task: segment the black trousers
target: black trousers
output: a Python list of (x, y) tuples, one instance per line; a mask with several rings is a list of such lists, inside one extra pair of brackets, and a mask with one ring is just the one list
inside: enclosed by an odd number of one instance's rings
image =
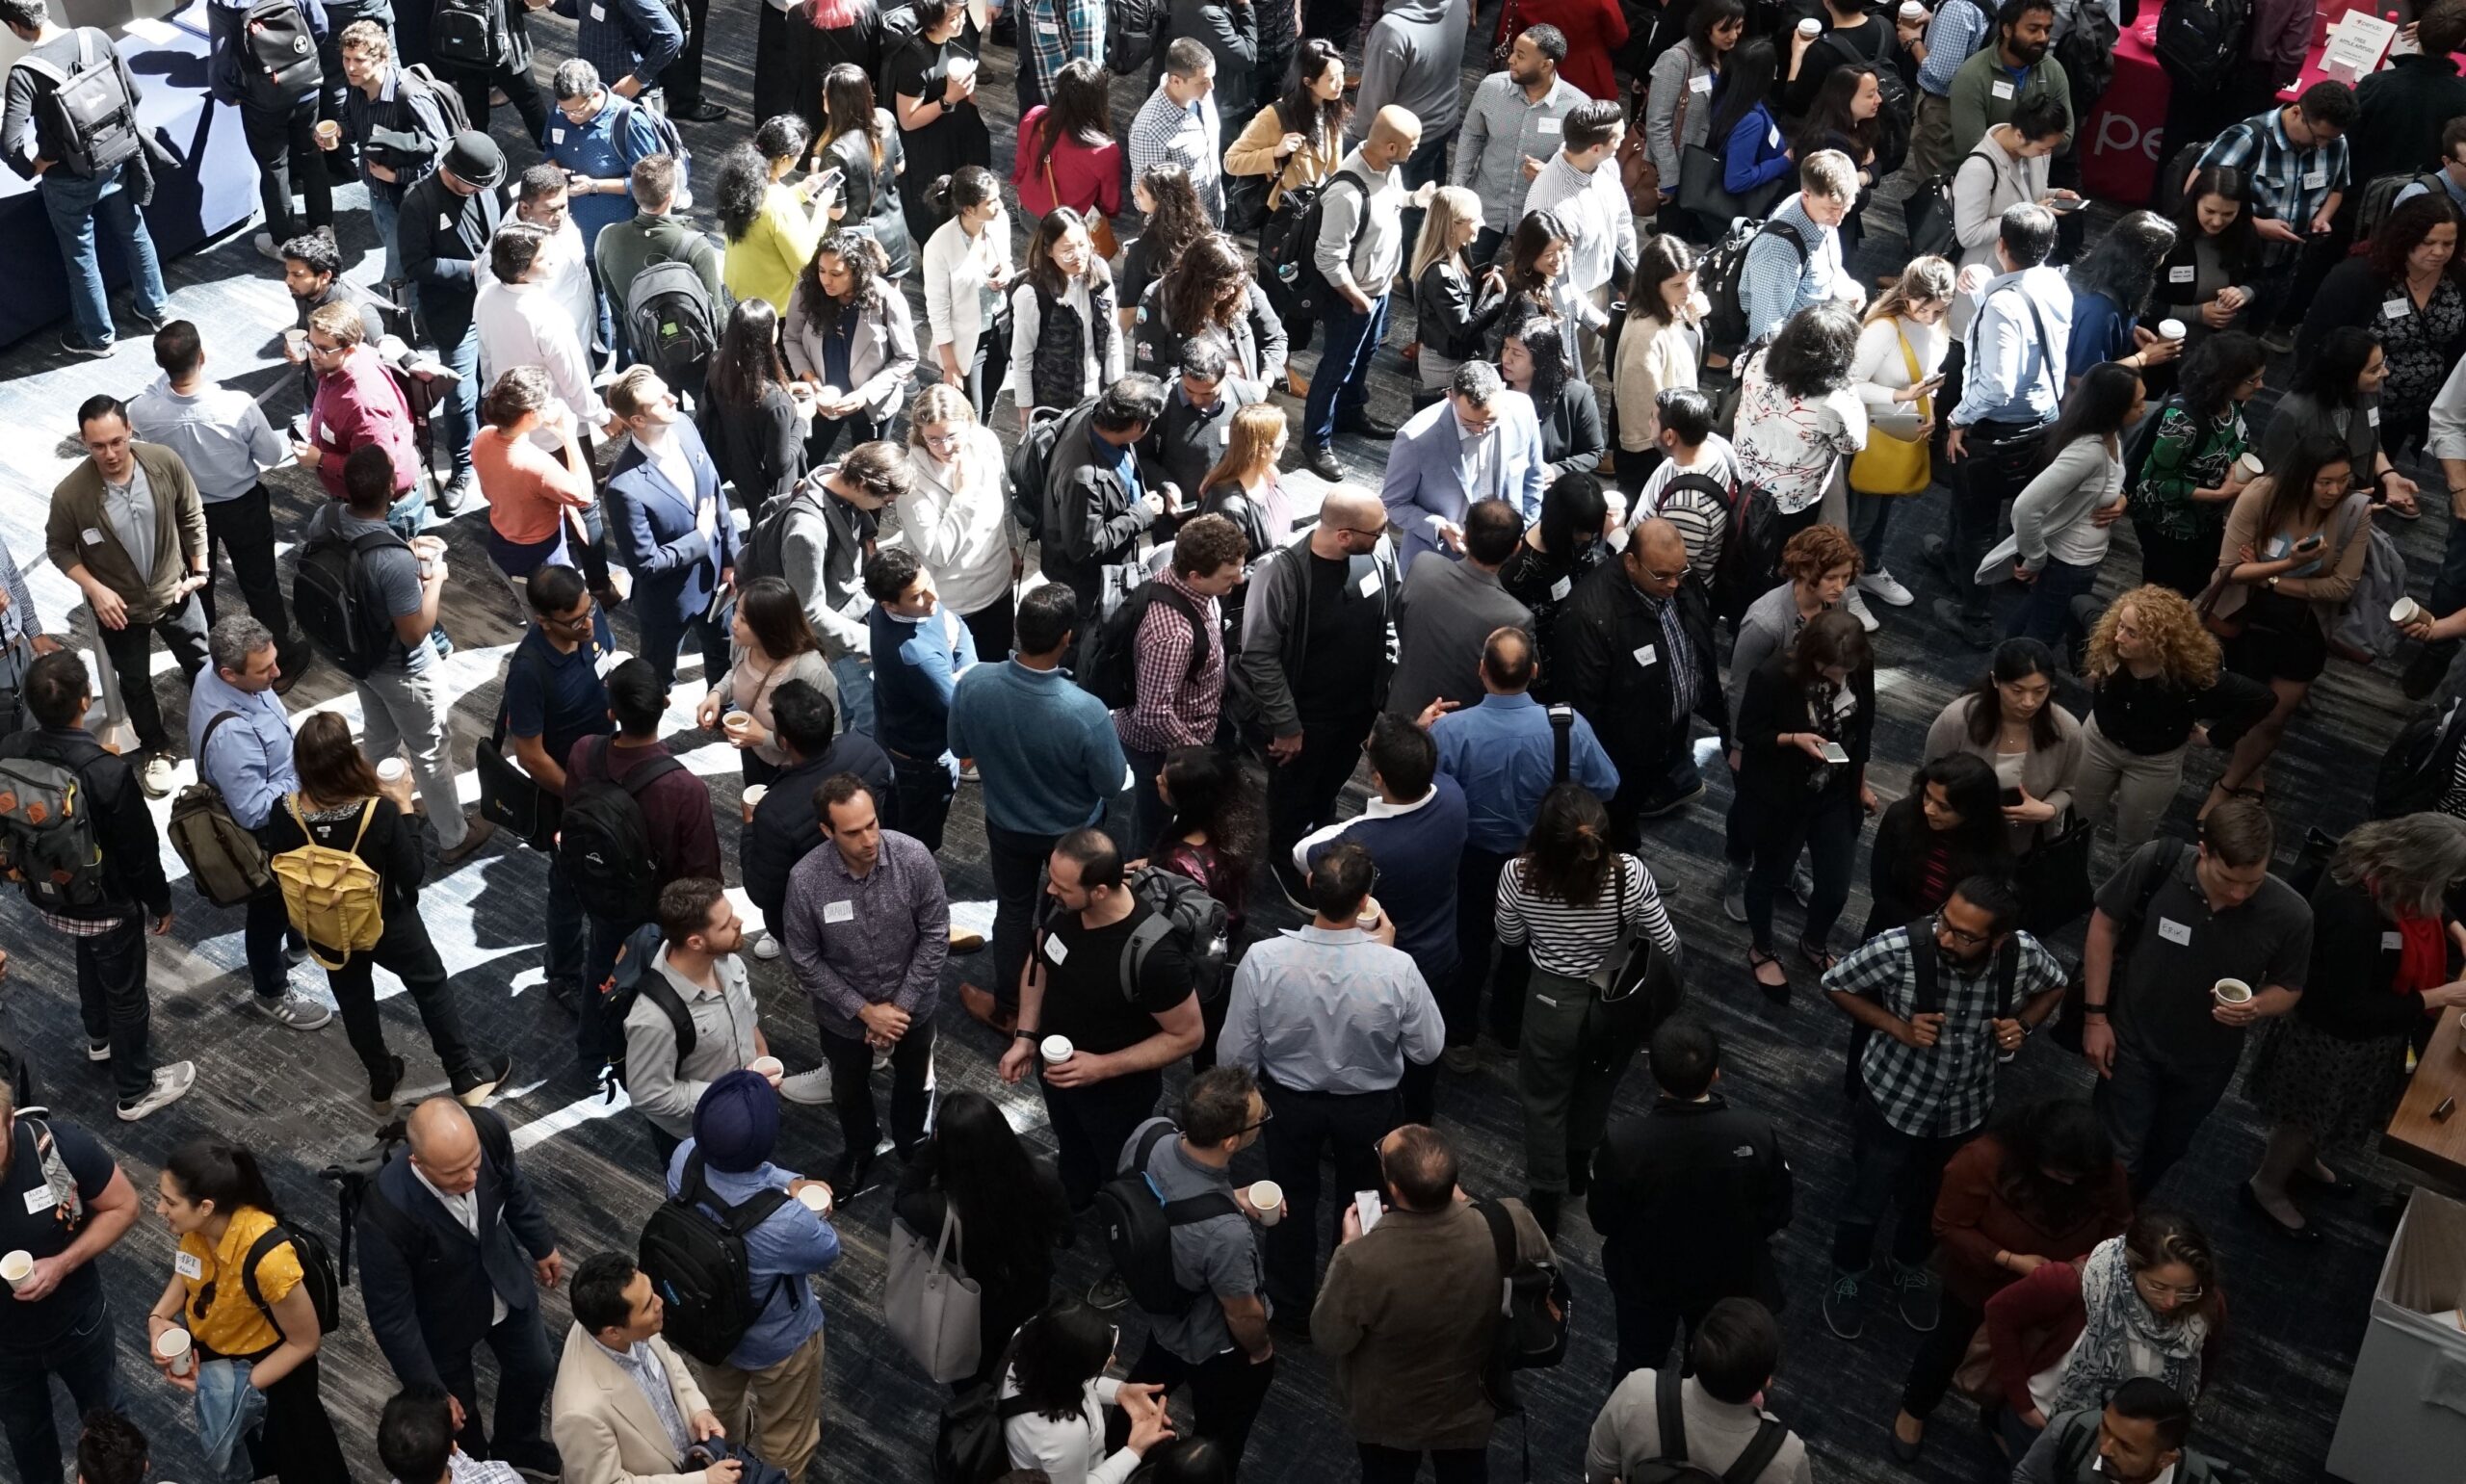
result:
[[(870, 1154), (880, 1143), (880, 1129), (872, 1093), (873, 1050), (862, 1037), (847, 1037), (825, 1028), (819, 1031), (824, 1053), (832, 1074), (832, 1101), (847, 1154), (860, 1158)], [(929, 1125), (931, 1103), (931, 1075), (935, 1028), (931, 1018), (916, 1017), (891, 1050), (891, 1068), (894, 1080), (891, 1106), (892, 1139), (903, 1159), (922, 1142)]]
[[(458, 72), (451, 78), (475, 127), (485, 133), (491, 114), (490, 92), (501, 91), (522, 119), (528, 136), (536, 142), (545, 134), (548, 110), (547, 102), (527, 65), (518, 68), (507, 64), (486, 74)], [(694, 56), (699, 57), (699, 31), (694, 43)]]
[(1039, 1081), (1057, 1147), (1057, 1169), (1072, 1210), (1084, 1210), (1091, 1203), (1097, 1188), (1118, 1170), (1124, 1146), (1141, 1122), (1152, 1116), (1163, 1090), (1162, 1070), (1148, 1070), (1075, 1087), (1059, 1087)]
[(352, 1049), (374, 1078), (390, 1072), (389, 1054), (373, 987), (373, 968), (380, 965), (402, 981), (421, 1018), (436, 1056), (450, 1076), (459, 1079), (478, 1061), (463, 1035), (451, 995), (448, 974), (417, 911), (389, 906), (382, 934), (374, 949), (351, 954), (343, 967), (328, 973)]
[(150, 1053), (150, 1003), (147, 987), (147, 940), (150, 923), (142, 907), (133, 907), (118, 926), (102, 934), (73, 938), (82, 1026), (89, 1042), (108, 1044), (111, 1050), (110, 1067), (117, 1094), (122, 1102), (135, 1102), (148, 1092), (155, 1068)]
[(1878, 1223), (1887, 1207), (1898, 1214), (1892, 1255), (1902, 1267), (1924, 1263), (1933, 1249), (1931, 1217), (1946, 1162), (1976, 1131), (1949, 1136), (1921, 1136), (1904, 1133), (1889, 1125), (1863, 1092), (1852, 1107), (1852, 1173), (1850, 1193), (1840, 1209), (1833, 1238), (1832, 1264), (1836, 1272), (1862, 1273), (1870, 1266)]
[(1948, 1289), (1943, 1293), (1937, 1327), (1921, 1338), (1905, 1385), (1902, 1406), (1914, 1418), (1926, 1419), (1946, 1393), (1982, 1320), (1982, 1310), (1961, 1300)]
[(894, 772), (895, 815), (889, 821), (893, 827), (919, 840), (930, 852), (938, 854), (944, 836), (944, 828), (957, 787), (957, 766), (940, 758), (919, 758), (887, 749)]
[(143, 752), (166, 752), (171, 745), (155, 692), (150, 664), (150, 635), (159, 634), (187, 678), (192, 681), (208, 661), (207, 625), (197, 596), (193, 593), (148, 626), (131, 621), (119, 629), (100, 629), (102, 642), (115, 669), (127, 716)]
[(1010, 655), (1013, 645), (1015, 600), (1011, 591), (1006, 589), (1002, 596), (972, 612), (959, 615), (971, 634), (981, 662), (998, 664)]
[(1333, 819), (1336, 800), (1360, 761), (1362, 745), (1377, 716), (1372, 711), (1354, 716), (1317, 721), (1303, 719), (1303, 742), (1298, 755), (1279, 766), (1271, 760), (1269, 769), (1270, 861), (1281, 870), (1289, 868), (1293, 846), (1307, 833)]
[(676, 60), (659, 74), (659, 84), (666, 93), (669, 111), (689, 109), (702, 102), (704, 89), (702, 73), (705, 42), (708, 31), (709, 0), (686, 0), (690, 32), (686, 43)]
[[(1189, 1387), (1194, 1414), (1194, 1433), (1215, 1443), (1229, 1461), (1227, 1477), (1235, 1477), (1252, 1426), (1274, 1376), (1275, 1358), (1254, 1363), (1237, 1346), (1194, 1365), (1170, 1352), (1151, 1338), (1128, 1379), (1133, 1383), (1161, 1385), (1167, 1393)], [(1109, 1445), (1119, 1445), (1111, 1434), (1115, 1430), (1126, 1440), (1128, 1420), (1118, 1409), (1109, 1409)]]
[(2220, 566), (2218, 541), (2215, 537), (2183, 539), (2167, 535), (2141, 522), (2134, 526), (2142, 555), (2142, 582), (2171, 588), (2190, 598), (2198, 599)]
[(1514, 856), (1468, 846), (1459, 862), (1457, 902), (1458, 965), (1448, 980), (1440, 1005), (1449, 1046), (1472, 1046), (1476, 1040), (1482, 992), (1486, 985), (1493, 990), (1487, 1023), (1495, 1040), (1511, 1049), (1520, 1043), (1525, 994), (1532, 975), (1529, 950), (1521, 945), (1508, 947), (1501, 952), (1493, 980), (1491, 956), (1496, 946), (1496, 896), (1501, 871)]
[(1355, 1191), (1380, 1187), (1377, 1144), (1400, 1123), (1396, 1089), (1369, 1093), (1340, 1094), (1296, 1090), (1262, 1078), (1261, 1090), (1272, 1117), (1263, 1132), (1270, 1175), (1285, 1191), (1285, 1217), (1264, 1231), (1266, 1283), (1275, 1306), (1288, 1315), (1305, 1315), (1314, 1303), (1320, 1244), (1321, 1159), (1332, 1159), (1339, 1187), (1337, 1200), (1327, 1205), (1326, 1248), (1331, 1252), (1341, 1232), (1342, 1213)]
[(1660, 1369), (1667, 1363), (1672, 1341), (1683, 1338), (1679, 1363), (1686, 1365), (1686, 1345), (1691, 1345), (1693, 1332), (1713, 1304), (1723, 1296), (1712, 1290), (1691, 1291), (1684, 1301), (1660, 1294), (1627, 1294), (1613, 1287), (1616, 1351), (1613, 1385), (1639, 1368)]
[(244, 139), (259, 171), (259, 187), (269, 233), (277, 246), (299, 233), (302, 227), (291, 207), (294, 171), (304, 199), (304, 226), (309, 230), (330, 226), (332, 216), (331, 189), (322, 152), (313, 140), (319, 102), (313, 95), (302, 99), (287, 114), (261, 110), (244, 102), (239, 108)]
[(1425, 1453), (1430, 1458), (1435, 1484), (1485, 1484), (1487, 1448), (1429, 1449), (1423, 1450), (1395, 1448), (1365, 1443), (1356, 1444), (1361, 1462), (1363, 1484), (1414, 1484)]
[(548, 1446), (541, 1430), (541, 1412), (554, 1384), (557, 1363), (546, 1338), (538, 1305), (512, 1311), (486, 1332), (483, 1341), (498, 1360), (498, 1381), (492, 1438), (483, 1425), (475, 1360), (476, 1347), (456, 1353), (433, 1349), (433, 1359), (446, 1390), (462, 1404), (465, 1424), (456, 1438), (460, 1448), (474, 1459), (538, 1458)]
[(1018, 1003), (1020, 978), (1026, 963), (1040, 876), (1059, 836), (1031, 834), (1005, 829), (988, 821), (985, 827), (990, 871), (997, 898), (992, 938), (994, 982), (990, 987), (1001, 1006), (1014, 1011)]
[(265, 1388), (266, 1407), (260, 1432), (250, 1452), (262, 1478), (270, 1474), (281, 1484), (318, 1484), (349, 1477), (348, 1469), (333, 1423), (320, 1396), (319, 1357), (312, 1355), (277, 1381)]
[[(203, 506), (207, 529), (209, 563), (218, 546), (227, 562), (249, 613), (275, 635), (278, 664), (286, 674), (297, 674), (309, 658), (291, 632), (279, 585), (270, 509), (270, 493), (261, 482), (240, 496)], [(209, 631), (218, 618), (215, 585), (210, 583), (198, 591), (204, 622)]]

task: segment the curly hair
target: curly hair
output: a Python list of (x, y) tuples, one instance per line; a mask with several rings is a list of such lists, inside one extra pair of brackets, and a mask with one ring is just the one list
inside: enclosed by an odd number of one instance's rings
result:
[[(800, 277), (805, 322), (826, 334), (839, 325), (843, 314), (862, 314), (879, 308), (887, 268), (882, 247), (877, 239), (866, 233), (842, 228), (822, 239)], [(838, 258), (850, 273), (850, 295), (844, 304), (830, 297), (821, 280), (820, 263), (825, 256)]]
[(2123, 663), (2115, 645), (2115, 633), (2125, 605), (2131, 605), (2168, 682), (2190, 690), (2205, 690), (2216, 684), (2221, 662), (2220, 645), (2200, 620), (2191, 603), (2176, 590), (2158, 585), (2145, 585), (2122, 593), (2102, 612), (2087, 640), (2086, 678), (2093, 690), (2119, 669)]
[(1863, 554), (1842, 527), (1819, 524), (1797, 533), (1785, 543), (1780, 556), (1781, 572), (1793, 581), (1812, 581), (1840, 566), (1848, 566), (1853, 579), (1863, 570)]
[(1142, 230), (1154, 273), (1160, 277), (1171, 270), (1185, 247), (1215, 231), (1188, 170), (1176, 164), (1156, 164), (1140, 174), (1138, 182), (1157, 208), (1148, 214)]
[(2445, 277), (2459, 273), (2454, 230), (2458, 218), (2443, 192), (2435, 192), (2397, 204), (2371, 241), (2369, 257), (2373, 275), (2392, 285), (2401, 282), (2407, 273), (2407, 258), (2439, 225), (2448, 224), (2453, 227), (2452, 260), (2444, 269)]
[(715, 212), (728, 243), (743, 241), (758, 216), (772, 183), (768, 163), (752, 144), (740, 144), (730, 149), (720, 161), (716, 190)]
[(1207, 232), (1189, 242), (1160, 278), (1158, 293), (1166, 323), (1176, 334), (1189, 336), (1210, 329), (1231, 330), (1246, 311), (1251, 278), (1248, 264), (1231, 239), (1220, 233)]
[(2427, 812), (2367, 822), (2354, 828), (2341, 841), (2328, 868), (2331, 878), (2343, 885), (2360, 885), (2381, 905), (2402, 916), (2440, 917), (2449, 888), (2466, 877), (2466, 822), (2440, 813)]

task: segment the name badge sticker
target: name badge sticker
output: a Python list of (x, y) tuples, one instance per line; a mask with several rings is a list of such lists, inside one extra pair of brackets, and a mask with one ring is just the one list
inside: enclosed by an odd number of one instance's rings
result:
[(104, 539), (104, 534), (98, 528), (86, 528), (80, 534), (85, 544), (93, 545), (100, 545)]
[(1360, 596), (1366, 599), (1376, 596), (1380, 591), (1381, 582), (1379, 571), (1375, 566), (1363, 576), (1357, 587)]
[(2384, 301), (2383, 308), (2384, 319), (2393, 320), (2403, 318), (2408, 313), (2409, 302), (2404, 298), (2395, 298)]
[(1048, 935), (1045, 944), (1045, 954), (1052, 963), (1059, 966), (1065, 962), (1068, 950), (1066, 945), (1057, 937)]
[(1695, 92), (1709, 95), (1713, 91), (1714, 78), (1710, 72), (1696, 74), (1691, 77), (1688, 84), (1689, 89)]
[(175, 1254), (175, 1269), (179, 1276), (197, 1281), (202, 1278), (202, 1261), (195, 1254), (184, 1251)]
[(1991, 92), (1993, 97), (2000, 100), (2011, 100), (2014, 96), (2014, 85), (2008, 80), (1998, 79), (1991, 82)]
[(47, 1183), (36, 1186), (25, 1193), (24, 1204), (28, 1214), (37, 1214), (54, 1208), (58, 1203), (58, 1195)]
[(1546, 135), (1558, 135), (1561, 133), (1562, 120), (1555, 117), (1544, 117), (1536, 120), (1536, 128), (1539, 133)]
[(1563, 601), (1570, 595), (1572, 588), (1572, 577), (1562, 577), (1554, 583), (1549, 590), (1550, 597), (1555, 601)]
[(2195, 265), (2179, 265), (2169, 269), (2169, 283), (2190, 284), (2195, 281), (2196, 270)]
[(2401, 933), (2395, 931), (2384, 931), (2380, 938), (2380, 948), (2385, 950), (2402, 950), (2403, 941)]
[(1649, 643), (1633, 650), (1633, 657), (1640, 667), (1650, 667), (1658, 663), (1657, 647)]
[(2162, 916), (2159, 921), (2159, 930), (2163, 940), (2180, 946), (2191, 946), (2191, 932), (2188, 925)]
[(854, 917), (853, 902), (846, 900), (827, 902), (825, 907), (824, 916), (826, 924), (848, 923), (853, 922)]

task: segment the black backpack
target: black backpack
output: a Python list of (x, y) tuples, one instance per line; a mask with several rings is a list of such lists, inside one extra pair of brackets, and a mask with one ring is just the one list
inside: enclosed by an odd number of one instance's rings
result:
[(59, 164), (72, 174), (89, 177), (106, 172), (137, 155), (145, 143), (137, 114), (135, 83), (105, 34), (92, 27), (76, 27), (73, 33), (79, 54), (73, 70), (65, 71), (44, 58), (29, 53), (15, 64), (52, 81), (54, 89), (39, 104), (64, 152)]
[(2250, 15), (2250, 0), (2164, 0), (2153, 40), (2153, 48), (2162, 66), (2179, 86), (2212, 87), (2234, 72), (2243, 58)]
[(1531, 1262), (1521, 1258), (1511, 1214), (1493, 1201), (1473, 1201), (1488, 1228), (1501, 1275), (1500, 1313), (1482, 1380), (1484, 1393), (1502, 1418), (1522, 1412), (1511, 1375), (1516, 1370), (1557, 1367), (1565, 1357), (1571, 1329), (1572, 1304), (1571, 1289), (1554, 1254)]
[[(339, 1323), (340, 1283), (334, 1258), (320, 1237), (305, 1229), (277, 1222), (252, 1243), (241, 1263), (245, 1295), (281, 1334), (281, 1325), (258, 1287), (257, 1272), (260, 1263), (273, 1249), (287, 1242), (293, 1247), (317, 1320), (320, 1335), (335, 1334)], [(200, 1309), (212, 1301), (201, 1293)]]
[(353, 678), (365, 678), (391, 655), (398, 638), (393, 619), (373, 592), (363, 565), (368, 553), (391, 546), (408, 551), (408, 543), (389, 528), (345, 538), (337, 523), (326, 526), (306, 543), (300, 555), (292, 591), (294, 622), (316, 648)]
[(2065, 69), (2070, 105), (2076, 118), (2087, 119), (2113, 80), (2115, 49), (2119, 40), (2118, 25), (2103, 6), (2085, 0), (2074, 7), (2072, 22), (2064, 36), (2053, 48), (2055, 60)]
[(653, 920), (662, 872), (638, 797), (650, 784), (685, 767), (671, 755), (656, 758), (632, 769), (621, 785), (611, 778), (607, 763), (614, 739), (601, 735), (588, 752), (589, 767), (569, 772), (557, 856), (589, 914), (631, 927)]
[(637, 356), (646, 360), (664, 378), (672, 379), (701, 371), (718, 350), (717, 311), (707, 284), (692, 264), (663, 255), (652, 258), (637, 274), (628, 288), (624, 307), (627, 333)]
[(1111, 712), (1132, 707), (1137, 697), (1138, 634), (1151, 606), (1161, 603), (1179, 613), (1191, 626), (1194, 637), (1185, 680), (1197, 676), (1208, 661), (1213, 638), (1200, 611), (1185, 595), (1158, 578), (1150, 578), (1095, 627), (1085, 648), (1078, 673), (1079, 682)]
[(1110, 1256), (1134, 1303), (1151, 1315), (1184, 1315), (1201, 1295), (1183, 1287), (1174, 1273), (1171, 1228), (1241, 1213), (1229, 1190), (1214, 1190), (1169, 1202), (1162, 1200), (1145, 1172), (1153, 1152), (1164, 1139), (1179, 1134), (1171, 1123), (1160, 1121), (1140, 1136), (1115, 1177), (1100, 1186), (1093, 1200)]
[(637, 1001), (646, 997), (664, 1012), (673, 1028), (679, 1065), (694, 1054), (699, 1039), (690, 1009), (668, 977), (650, 967), (663, 940), (663, 929), (654, 922), (636, 928), (620, 946), (609, 978), (599, 989), (594, 1008), (600, 1025), (599, 1044), (607, 1050), (601, 1079), (606, 1100), (613, 1103), (616, 1087), (625, 1083), (627, 1073), (624, 1023)]
[(1131, 873), (1127, 883), (1134, 896), (1153, 913), (1136, 927), (1120, 958), (1120, 978), (1125, 1001), (1136, 1000), (1138, 982), (1148, 955), (1160, 942), (1176, 940), (1190, 968), (1190, 990), (1204, 1003), (1215, 1003), (1224, 987), (1230, 953), (1229, 910), (1198, 883), (1173, 871), (1150, 865)]
[(1160, 49), (1166, 19), (1165, 0), (1105, 0), (1105, 68), (1115, 77), (1127, 76), (1147, 65)]
[(2466, 742), (2466, 703), (2453, 703), (2446, 714), (2426, 709), (2409, 719), (2393, 740), (2375, 773), (2371, 802), (2371, 819), (2379, 820), (2433, 810), (2453, 784), (2455, 761), (2461, 742)]
[[(803, 1284), (778, 1273), (761, 1297), (752, 1292), (752, 1267), (745, 1237), (791, 1199), (784, 1189), (765, 1188), (734, 1207), (718, 1199), (708, 1188), (698, 1150), (687, 1157), (678, 1192), (653, 1210), (638, 1242), (637, 1266), (649, 1277), (666, 1309), (664, 1335), (669, 1343), (706, 1365), (723, 1366), (780, 1287), (788, 1286), (793, 1301), (802, 1303)], [(703, 1208), (720, 1213), (715, 1220)]]
[(1755, 240), (1769, 233), (1788, 242), (1803, 264), (1810, 247), (1794, 224), (1773, 221), (1740, 220), (1729, 233), (1704, 255), (1699, 264), (1699, 278), (1712, 307), (1704, 325), (1705, 348), (1728, 352), (1744, 347), (1747, 340), (1746, 317), (1740, 292), (1745, 259)]
[(285, 115), (323, 87), (323, 72), (315, 39), (299, 0), (261, 0), (242, 17), (241, 49), (249, 102), (263, 111)]
[(401, 69), (400, 76), (411, 81), (430, 95), (438, 107), (447, 130), (447, 140), (437, 142), (440, 146), (451, 142), (452, 136), (472, 129), (471, 119), (459, 89), (445, 81), (426, 63), (407, 65)]
[[(1372, 189), (1366, 179), (1351, 170), (1341, 170), (1317, 185), (1289, 189), (1263, 230), (1260, 254), (1261, 277), (1274, 276), (1295, 305), (1316, 317), (1326, 317), (1343, 299), (1315, 265), (1327, 194), (1340, 182), (1349, 182), (1367, 200)], [(1344, 247), (1349, 259), (1366, 223), (1366, 211)]]
[(1029, 425), (1010, 453), (1007, 468), (1010, 483), (1010, 513), (1022, 529), (1027, 541), (1040, 543), (1047, 539), (1043, 508), (1052, 456), (1065, 422), (1092, 406), (1092, 398), (1067, 412), (1041, 410), (1032, 413)]
[(829, 496), (817, 486), (818, 474), (810, 475), (788, 493), (771, 500), (758, 512), (741, 547), (737, 566), (740, 585), (763, 577), (785, 578), (784, 536), (790, 509), (800, 501), (819, 511)]
[(1682, 1402), (1682, 1378), (1678, 1367), (1668, 1366), (1656, 1373), (1655, 1398), (1660, 1452), (1653, 1458), (1629, 1462), (1619, 1474), (1625, 1484), (1754, 1484), (1772, 1462), (1789, 1436), (1788, 1429), (1771, 1416), (1761, 1417), (1756, 1433), (1727, 1470), (1718, 1473), (1692, 1462), (1687, 1445)]
[(493, 70), (505, 58), (505, 31), (496, 0), (435, 0), (431, 14), (431, 52), (438, 62), (475, 70)]

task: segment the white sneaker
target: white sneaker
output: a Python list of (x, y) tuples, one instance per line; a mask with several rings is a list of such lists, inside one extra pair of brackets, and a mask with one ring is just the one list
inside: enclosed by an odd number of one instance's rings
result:
[(768, 931), (764, 931), (756, 939), (752, 950), (755, 957), (763, 961), (774, 961), (782, 956), (783, 947), (779, 940)]
[(1868, 609), (1859, 587), (1853, 585), (1845, 591), (1845, 607), (1860, 623), (1865, 632), (1874, 633), (1879, 629), (1880, 623)]
[(779, 1089), (780, 1096), (791, 1103), (809, 1106), (826, 1105), (831, 1099), (832, 1080), (829, 1067), (825, 1063), (807, 1071), (789, 1075), (783, 1078)]
[(180, 1099), (192, 1089), (197, 1074), (193, 1062), (184, 1060), (157, 1069), (147, 1092), (134, 1103), (123, 1101), (118, 1106), (118, 1117), (127, 1122), (138, 1121)]
[(1914, 603), (1914, 594), (1887, 570), (1877, 569), (1861, 575), (1856, 581), (1856, 588), (1891, 607), (1905, 607)]
[(282, 262), (279, 247), (270, 231), (259, 231), (251, 238), (251, 246), (260, 256), (275, 262)]
[(295, 989), (272, 999), (252, 998), (252, 1002), (260, 1012), (281, 1025), (300, 1031), (312, 1031), (322, 1028), (331, 1021), (333, 1012), (323, 1004)]
[(138, 767), (138, 780), (142, 792), (148, 797), (159, 798), (168, 796), (175, 776), (174, 765), (170, 758), (159, 753), (151, 753), (144, 757)]

